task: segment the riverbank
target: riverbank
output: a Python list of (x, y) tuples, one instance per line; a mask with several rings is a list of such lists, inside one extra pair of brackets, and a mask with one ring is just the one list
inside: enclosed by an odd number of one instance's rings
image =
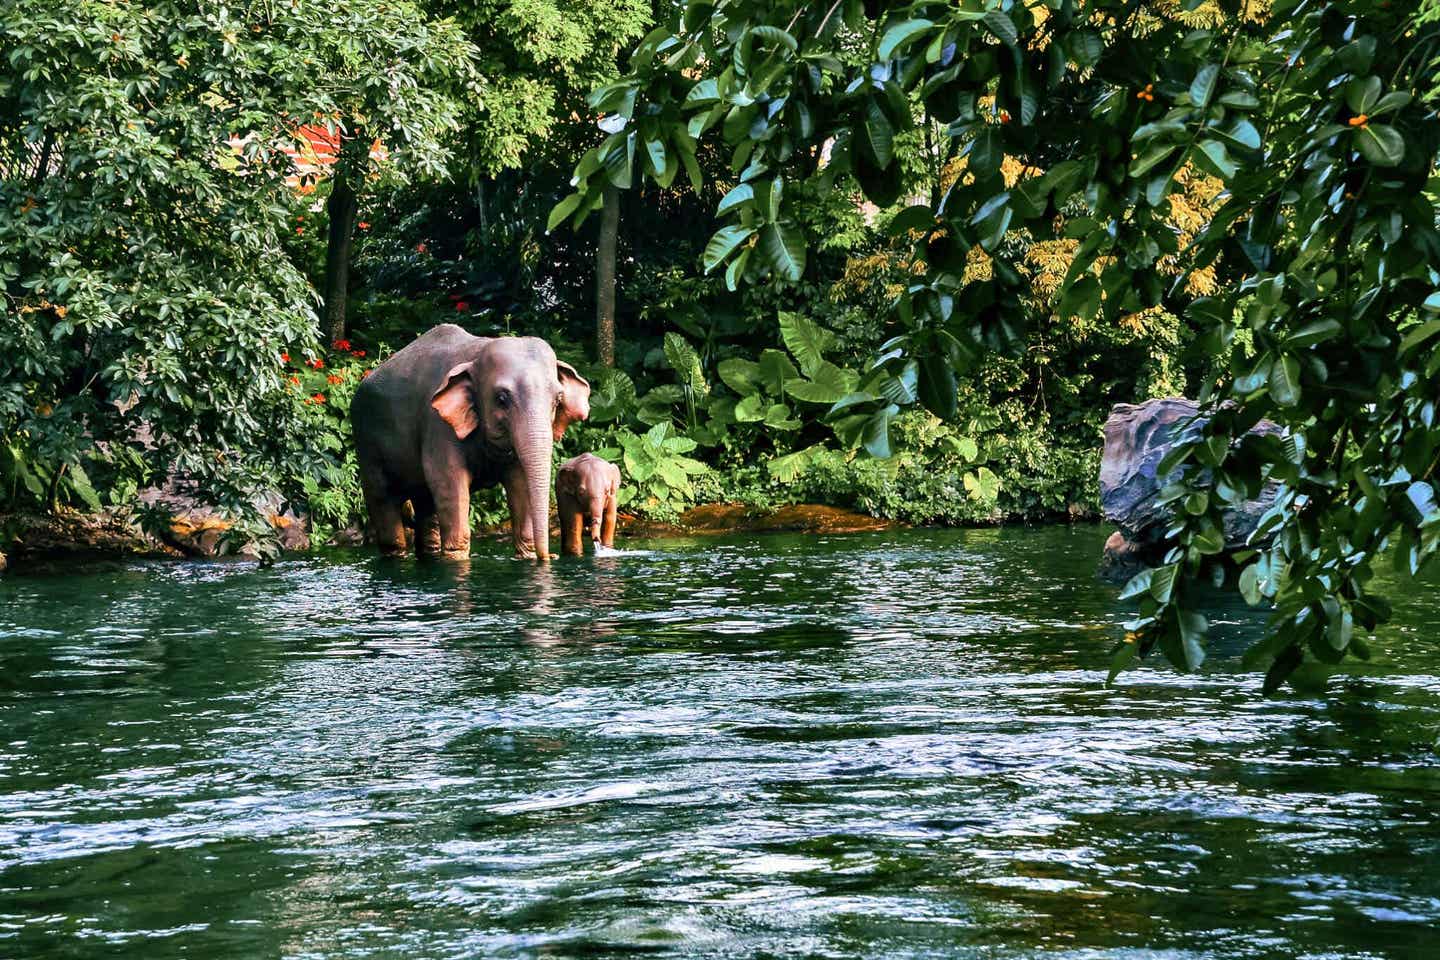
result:
[[(55, 560), (83, 560), (217, 558), (231, 555), (253, 559), (259, 554), (242, 544), (238, 550), (224, 539), (232, 525), (217, 516), (192, 513), (175, 517), (159, 534), (147, 533), (135, 519), (117, 511), (90, 513), (66, 510), (55, 514), (0, 514), (0, 573), (21, 569)], [(778, 532), (834, 534), (878, 531), (904, 526), (896, 522), (824, 504), (794, 504), (764, 509), (740, 503), (703, 504), (687, 510), (674, 522), (662, 522), (630, 514), (619, 515), (619, 536), (650, 539), (671, 537)], [(363, 538), (358, 528), (344, 529), (322, 543), (312, 543), (304, 519), (272, 517), (284, 553), (298, 554), (324, 548), (360, 545)], [(508, 523), (476, 529), (476, 538), (508, 539)], [(552, 536), (558, 543), (559, 531), (552, 517)]]

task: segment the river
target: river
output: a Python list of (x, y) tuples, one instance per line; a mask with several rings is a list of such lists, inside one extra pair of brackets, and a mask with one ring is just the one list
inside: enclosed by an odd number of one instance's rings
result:
[(524, 565), (487, 542), (467, 566), (386, 560), (355, 550), (274, 565), (135, 562), (0, 579), (0, 958), (238, 958), (682, 957), (1243, 958), (1440, 956), (1440, 598), (1433, 583), (1396, 586), (1397, 620), (1375, 641), (1375, 661), (1348, 666), (1323, 696), (1265, 698), (1238, 660), (1264, 616), (1219, 596), (1210, 662), (1192, 677), (1152, 662), (1105, 688), (1108, 653), (1130, 613), (1093, 574), (1105, 530), (1084, 526), (654, 541), (619, 556)]

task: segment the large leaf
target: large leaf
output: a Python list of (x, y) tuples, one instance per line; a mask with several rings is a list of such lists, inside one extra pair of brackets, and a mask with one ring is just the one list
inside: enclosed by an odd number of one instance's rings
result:
[(1294, 355), (1285, 354), (1276, 359), (1272, 365), (1269, 378), (1270, 392), (1276, 403), (1286, 407), (1294, 407), (1300, 400), (1300, 363)]
[[(799, 230), (793, 227), (770, 222), (761, 231), (757, 249), (758, 254), (778, 276), (791, 281), (798, 281), (803, 274), (806, 260), (806, 249), (804, 239)], [(710, 256), (710, 250), (707, 246), (706, 257)]]
[(782, 310), (779, 315), (779, 325), (783, 342), (798, 363), (801, 371), (809, 377), (824, 361), (824, 354), (835, 347), (834, 336), (799, 313)]
[(716, 232), (707, 244), (703, 256), (704, 269), (708, 273), (722, 262), (738, 247), (756, 232), (753, 228), (736, 225), (729, 225)]
[(717, 371), (721, 380), (733, 391), (743, 397), (760, 391), (760, 366), (752, 361), (740, 358), (728, 358), (717, 365)]
[(1402, 135), (1394, 127), (1382, 124), (1368, 123), (1359, 128), (1356, 134), (1356, 146), (1366, 159), (1378, 166), (1390, 167), (1398, 165), (1404, 157), (1405, 145)]
[(683, 337), (673, 332), (667, 332), (664, 336), (663, 345), (664, 353), (671, 367), (676, 371), (682, 383), (696, 394), (703, 397), (710, 392), (704, 376), (701, 360), (697, 352)]
[(1203, 109), (1208, 106), (1220, 74), (1220, 67), (1214, 63), (1201, 66), (1197, 72), (1189, 88), (1190, 99), (1195, 107)]
[(887, 28), (877, 49), (877, 60), (890, 60), (897, 51), (934, 26), (932, 21), (924, 19), (914, 19), (896, 23)]

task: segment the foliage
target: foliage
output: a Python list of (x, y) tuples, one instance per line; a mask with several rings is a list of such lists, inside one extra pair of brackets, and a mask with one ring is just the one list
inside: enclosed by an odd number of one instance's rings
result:
[[(1218, 512), (1273, 479), (1282, 484), (1279, 504), (1264, 526), (1274, 546), (1246, 556), (1238, 584), (1249, 599), (1276, 605), (1269, 638), (1254, 654), (1271, 690), (1302, 666), (1366, 652), (1358, 634), (1385, 619), (1388, 608), (1365, 588), (1375, 556), (1391, 546), (1411, 574), (1433, 555), (1440, 533), (1435, 481), (1437, 368), (1436, 221), (1429, 184), (1440, 134), (1431, 121), (1438, 30), (1413, 18), (1416, 5), (1284, 0), (1270, 4), (1141, 5), (1110, 0), (1031, 6), (984, 0), (943, 3), (708, 3), (691, 0), (637, 49), (630, 74), (596, 91), (592, 103), (612, 117), (604, 139), (575, 168), (576, 192), (557, 205), (550, 221), (582, 221), (600, 202), (602, 184), (673, 183), (682, 170), (697, 191), (704, 177), (696, 158), (709, 141), (726, 153), (734, 183), (715, 210), (722, 223), (705, 246), (704, 264), (730, 285), (803, 279), (811, 244), (791, 203), (798, 182), (855, 183), (879, 208), (903, 204), (889, 230), (907, 239), (916, 273), (894, 299), (895, 334), (880, 347), (875, 363), (890, 390), (863, 390), (836, 403), (831, 416), (863, 417), (866, 449), (887, 454), (889, 429), (901, 408), (916, 402), (945, 420), (957, 416), (960, 381), (983, 353), (1023, 348), (1033, 286), (1022, 257), (1039, 245), (1069, 242), (1068, 265), (1054, 294), (1055, 316), (1113, 325), (1130, 317), (1183, 315), (1196, 329), (1194, 368), (1210, 375), (1202, 394), (1211, 414), (1200, 440), (1176, 456), (1199, 465), (1172, 488), (1178, 543), (1164, 566), (1125, 591), (1143, 598), (1134, 641), (1122, 647), (1116, 665), (1158, 646), (1182, 670), (1200, 665), (1207, 624), (1190, 599), (1225, 547)], [(929, 198), (908, 197), (904, 143), (918, 129), (947, 167), (963, 162), (963, 172)], [(1225, 189), (1187, 230), (1172, 222), (1189, 178), (1209, 177)], [(1242, 436), (1264, 415), (1288, 428), (1285, 441)]]
[[(15, 0), (0, 28), (0, 196), (0, 276), (5, 316), (0, 324), (0, 428), (13, 474), (33, 493), (16, 464), (24, 463), (29, 476), (69, 477), (73, 493), (92, 507), (83, 479), (112, 496), (165, 476), (182, 475), (228, 514), (250, 513), (254, 491), (322, 470), (331, 458), (311, 447), (283, 389), (282, 350), (305, 351), (315, 335), (314, 294), (288, 248), (303, 214), (293, 159), (299, 123), (361, 123), (386, 137), (394, 169), (434, 170), (444, 155), (436, 136), (454, 119), (442, 87), (464, 72), (467, 50), (452, 28), (426, 20), (405, 0), (216, 4), (171, 1), (141, 5)], [(52, 482), (45, 499), (53, 503), (65, 488)]]
[(600, 450), (597, 455), (604, 459), (621, 463), (631, 483), (621, 489), (619, 502), (622, 507), (638, 496), (651, 514), (666, 519), (674, 519), (694, 498), (695, 492), (691, 477), (706, 474), (709, 468), (705, 464), (686, 456), (698, 446), (694, 440), (676, 433), (669, 423), (659, 423), (640, 435), (622, 429), (616, 436), (619, 447)]

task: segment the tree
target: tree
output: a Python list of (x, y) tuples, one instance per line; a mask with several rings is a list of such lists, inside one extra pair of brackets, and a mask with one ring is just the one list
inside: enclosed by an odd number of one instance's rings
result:
[(597, 359), (602, 365), (613, 367), (615, 362), (615, 325), (616, 267), (620, 194), (612, 185), (607, 187), (602, 206), (601, 221), (596, 253), (596, 329)]
[[(1440, 429), (1433, 411), (1440, 389), (1440, 303), (1433, 266), (1440, 258), (1433, 192), (1426, 192), (1440, 142), (1432, 100), (1439, 29), (1415, 19), (1416, 6), (1298, 0), (1148, 4), (1099, 0), (1028, 6), (993, 0), (868, 4), (852, 1), (713, 4), (690, 0), (632, 56), (632, 73), (595, 92), (613, 132), (578, 162), (575, 188), (551, 217), (579, 222), (602, 205), (606, 189), (646, 177), (668, 185), (682, 169), (698, 187), (697, 142), (719, 140), (739, 181), (716, 208), (722, 220), (703, 257), (729, 283), (797, 280), (810, 244), (786, 203), (796, 182), (853, 183), (880, 207), (900, 201), (904, 185), (895, 143), (916, 127), (941, 130), (944, 155), (964, 159), (965, 170), (935, 203), (915, 202), (893, 221), (896, 232), (912, 232), (919, 275), (894, 302), (891, 337), (878, 347), (875, 375), (833, 406), (882, 451), (890, 420), (910, 401), (946, 418), (955, 414), (957, 382), (984, 352), (1014, 349), (1030, 283), (1012, 258), (1009, 238), (1076, 241), (1056, 298), (1058, 315), (1105, 322), (1159, 307), (1190, 321), (1203, 359), (1217, 371), (1201, 392), (1209, 416), (1199, 437), (1172, 456), (1175, 546), (1163, 566), (1138, 577), (1122, 594), (1142, 603), (1115, 668), (1157, 647), (1181, 670), (1199, 666), (1209, 623), (1197, 607), (1196, 584), (1211, 578), (1275, 609), (1268, 636), (1251, 654), (1271, 688), (1367, 650), (1359, 635), (1386, 619), (1388, 606), (1365, 588), (1377, 556), (1392, 549), (1408, 574), (1432, 558), (1440, 541)], [(1223, 506), (1256, 495), (1267, 479), (1280, 483), (1280, 497), (1261, 529), (1273, 539), (1227, 557), (1219, 520)], [(1227, 191), (1185, 250), (1170, 221), (1175, 185), (1193, 170), (1220, 180)], [(1245, 435), (1264, 416), (1286, 427), (1285, 440)], [(1188, 279), (1198, 270), (1214, 271), (1216, 291), (1199, 297)], [(985, 276), (966, 275), (975, 249), (991, 261)], [(1005, 158), (1017, 159), (1024, 175), (1006, 184)]]
[(235, 512), (247, 511), (252, 489), (319, 462), (297, 431), (282, 377), (281, 353), (312, 350), (317, 328), (314, 292), (287, 249), (304, 227), (292, 158), (300, 124), (312, 123), (384, 137), (395, 171), (439, 171), (445, 151), (435, 135), (452, 124), (454, 104), (446, 84), (467, 74), (468, 49), (452, 26), (417, 21), (409, 3), (337, 0), (217, 5), (186, 0), (139, 4), (101, 4), (69, 0), (14, 0), (0, 34), (0, 276), (5, 318), (0, 323), (0, 436), (13, 461), (45, 462), (84, 478), (85, 468), (108, 471), (107, 484), (83, 482), (82, 497), (173, 473), (189, 477), (214, 502)]

